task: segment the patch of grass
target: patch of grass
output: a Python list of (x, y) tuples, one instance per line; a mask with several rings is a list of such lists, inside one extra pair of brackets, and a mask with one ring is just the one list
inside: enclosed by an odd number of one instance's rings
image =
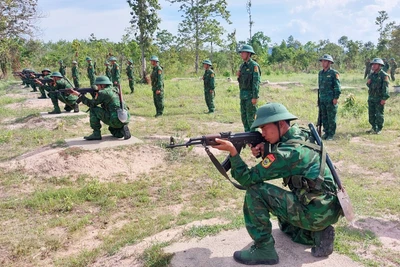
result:
[(152, 245), (151, 247), (147, 248), (141, 256), (140, 258), (141, 258), (144, 267), (168, 267), (173, 256), (173, 254), (169, 253), (165, 253), (162, 249), (170, 244), (168, 243), (163, 242), (165, 243), (160, 243)]

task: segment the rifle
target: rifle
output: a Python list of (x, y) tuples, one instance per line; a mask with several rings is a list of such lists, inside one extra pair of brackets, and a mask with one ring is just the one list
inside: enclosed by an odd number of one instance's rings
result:
[(258, 155), (257, 157), (263, 156), (268, 154), (270, 150), (270, 144), (262, 137), (261, 133), (256, 131), (257, 132), (230, 133), (232, 132), (222, 132), (219, 134), (212, 134), (194, 138), (190, 138), (188, 142), (181, 144), (176, 144), (174, 138), (170, 136), (170, 144), (166, 146), (166, 148), (187, 147), (194, 145), (201, 145), (204, 147), (207, 154), (212, 162), (221, 174), (231, 182), (237, 189), (245, 190), (245, 188), (238, 184), (232, 181), (228, 176), (226, 172), (231, 168), (230, 155), (228, 155), (226, 159), (221, 164), (209, 150), (208, 146), (219, 145), (215, 140), (216, 138), (223, 139), (230, 141), (235, 147), (238, 153), (240, 153), (242, 149), (246, 144), (250, 144), (253, 147), (261, 143), (264, 143), (264, 155)]
[(44, 85), (49, 85), (55, 82), (53, 81), (55, 80), (48, 78), (44, 78), (42, 79), (38, 78), (33, 80), (37, 83), (41, 82), (40, 83)]
[(318, 87), (318, 98), (317, 102), (318, 106), (318, 110), (317, 127), (317, 131), (319, 135), (320, 136), (321, 136), (322, 126), (322, 120), (320, 104), (320, 90)]
[(25, 72), (12, 72), (13, 76), (17, 76), (21, 78), (22, 79), (27, 79), (26, 74), (23, 73)]
[[(337, 192), (337, 196), (345, 216), (348, 221), (351, 222), (354, 220), (354, 213), (353, 208), (351, 204), (350, 199), (342, 184), (334, 166), (328, 154), (326, 152), (326, 163), (328, 166), (331, 172), (335, 182), (337, 184), (339, 191)], [(321, 147), (322, 154), (324, 154), (323, 149), (323, 143), (321, 139), (320, 134), (319, 136), (315, 127), (311, 122), (308, 126), (309, 126), (311, 133), (315, 140), (317, 145)]]

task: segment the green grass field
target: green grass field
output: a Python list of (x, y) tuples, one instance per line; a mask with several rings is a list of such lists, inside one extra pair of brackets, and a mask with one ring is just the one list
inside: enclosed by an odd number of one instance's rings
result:
[[(45, 173), (34, 175), (27, 170), (27, 166), (9, 166), (22, 155), (44, 147), (63, 148), (64, 139), (83, 136), (91, 132), (88, 122), (78, 122), (70, 117), (57, 121), (40, 118), (39, 112), (50, 110), (21, 105), (16, 109), (13, 103), (23, 103), (28, 96), (17, 84), (0, 84), (0, 188), (0, 266), (87, 266), (100, 258), (116, 254), (125, 246), (139, 243), (144, 238), (172, 228), (202, 219), (219, 218), (230, 223), (191, 229), (185, 235), (201, 237), (228, 229), (236, 229), (244, 226), (242, 215), (243, 192), (236, 189), (219, 174), (207, 157), (201, 156), (186, 148), (166, 150), (164, 141), (146, 138), (150, 136), (175, 136), (179, 139), (224, 131), (243, 132), (240, 116), (238, 85), (221, 78), (216, 81), (216, 113), (205, 115), (206, 110), (201, 79), (165, 81), (165, 115), (156, 119), (151, 90), (148, 85), (136, 84), (134, 95), (128, 94), (129, 89), (126, 81), (121, 85), (125, 92), (124, 98), (130, 108), (132, 120), (129, 125), (132, 135), (143, 140), (144, 144), (114, 148), (109, 151), (124, 154), (133, 153), (142, 147), (160, 149), (163, 163), (146, 174), (138, 175), (133, 182), (118, 172), (106, 182), (93, 175), (77, 175), (73, 167), (66, 168), (62, 175), (48, 177)], [(385, 125), (381, 135), (369, 135), (364, 132), (370, 128), (367, 113), (367, 89), (361, 74), (342, 74), (341, 80), (343, 88), (339, 103), (337, 136), (335, 140), (325, 144), (353, 202), (358, 222), (362, 225), (372, 219), (392, 224), (399, 228), (400, 203), (398, 191), (400, 187), (400, 166), (396, 164), (400, 143), (400, 124), (398, 117), (400, 110), (400, 97), (392, 92), (385, 111)], [(299, 118), (298, 123), (305, 127), (310, 122), (315, 123), (317, 116), (317, 74), (292, 74), (262, 77), (271, 82), (287, 81), (298, 82), (302, 85), (268, 86), (264, 85), (260, 89), (259, 105), (269, 102), (280, 102)], [(362, 229), (350, 227), (343, 218), (336, 226), (335, 251), (348, 256), (366, 266), (400, 266), (400, 254), (398, 250), (386, 247), (379, 238), (378, 234), (368, 228)], [(169, 242), (154, 245), (145, 250), (140, 258), (144, 266), (167, 266), (171, 256), (161, 250)], [(61, 154), (67, 162), (69, 158), (84, 156), (88, 152), (65, 148)], [(85, 242), (89, 230), (99, 234), (86, 249), (76, 249), (76, 243)], [(250, 165), (258, 163), (247, 150), (242, 153)], [(345, 105), (346, 99), (352, 93), (356, 102), (351, 106)], [(52, 127), (33, 127), (37, 121)], [(102, 134), (108, 134), (107, 127), (102, 127)], [(19, 124), (26, 127), (12, 127)], [(218, 155), (219, 160), (225, 155)]]

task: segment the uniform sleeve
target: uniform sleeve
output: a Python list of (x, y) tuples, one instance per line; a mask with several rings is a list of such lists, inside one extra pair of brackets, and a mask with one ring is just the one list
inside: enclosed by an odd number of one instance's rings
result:
[(390, 97), (389, 92), (389, 76), (386, 74), (385, 74), (383, 79), (382, 86), (382, 100), (386, 100)]
[(118, 82), (120, 79), (120, 72), (119, 67), (117, 64), (115, 67), (115, 78)]
[(340, 77), (339, 72), (335, 71), (333, 79), (333, 83), (334, 89), (333, 87), (334, 95), (334, 99), (338, 99), (341, 93)]
[(96, 106), (104, 102), (104, 93), (100, 91), (98, 93), (97, 91), (94, 98), (90, 99), (85, 96), (86, 95), (82, 96), (82, 103), (86, 105), (91, 108)]
[(215, 90), (215, 73), (213, 72), (211, 72), (210, 76), (209, 87), (210, 85), (210, 90)]
[(252, 93), (252, 97), (253, 99), (257, 99), (259, 98), (259, 94), (260, 76), (260, 69), (258, 65), (256, 63), (253, 68), (253, 76)]
[(162, 74), (163, 76), (163, 71), (161, 67), (159, 67), (157, 71), (157, 90), (162, 90), (163, 88), (163, 79)]

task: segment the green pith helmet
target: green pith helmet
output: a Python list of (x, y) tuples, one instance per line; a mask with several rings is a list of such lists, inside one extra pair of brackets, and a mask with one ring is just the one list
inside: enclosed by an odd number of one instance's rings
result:
[(63, 78), (63, 77), (60, 72), (53, 72), (51, 75), (51, 77), (58, 77)]
[(112, 84), (110, 80), (107, 76), (99, 76), (97, 77), (96, 78), (94, 84), (97, 85), (102, 85), (100, 84), (106, 85), (110, 85)]
[(128, 59), (127, 61), (132, 64), (133, 64), (133, 60), (132, 59)]
[(77, 64), (77, 61), (73, 60), (75, 61), (72, 61), (72, 64)]
[(159, 62), (159, 61), (158, 57), (153, 55), (153, 56), (150, 57), (150, 61), (154, 61)]
[(245, 44), (246, 45), (241, 45), (243, 46), (239, 49), (238, 53), (244, 52), (248, 52), (252, 54), (256, 54), (255, 53), (252, 46)]
[(47, 72), (51, 73), (51, 70), (47, 68), (44, 69), (40, 72), (44, 73), (42, 72)]
[(202, 64), (208, 64), (206, 65), (212, 66), (212, 64), (210, 60), (206, 59), (207, 60), (203, 60)]
[(370, 63), (370, 65), (374, 64), (378, 64), (384, 66), (385, 64), (381, 58), (374, 58)]
[(251, 126), (251, 128), (255, 128), (269, 123), (272, 123), (280, 121), (295, 120), (297, 119), (297, 117), (290, 113), (286, 108), (286, 107), (279, 103), (268, 103), (257, 109), (256, 116), (255, 120)]
[(86, 59), (86, 61), (91, 60), (89, 61), (93, 60), (89, 57), (86, 57), (85, 61)]
[(107, 60), (112, 61), (117, 61), (117, 58), (113, 56), (112, 56)]
[(321, 61), (323, 60), (330, 61), (333, 65), (334, 61), (331, 55), (327, 54), (325, 54), (318, 60)]
[(107, 65), (111, 64), (107, 61), (103, 64)]
[(389, 60), (394, 61), (395, 61), (395, 58), (392, 58)]
[(63, 60), (59, 60), (60, 65), (62, 62), (63, 64)]

